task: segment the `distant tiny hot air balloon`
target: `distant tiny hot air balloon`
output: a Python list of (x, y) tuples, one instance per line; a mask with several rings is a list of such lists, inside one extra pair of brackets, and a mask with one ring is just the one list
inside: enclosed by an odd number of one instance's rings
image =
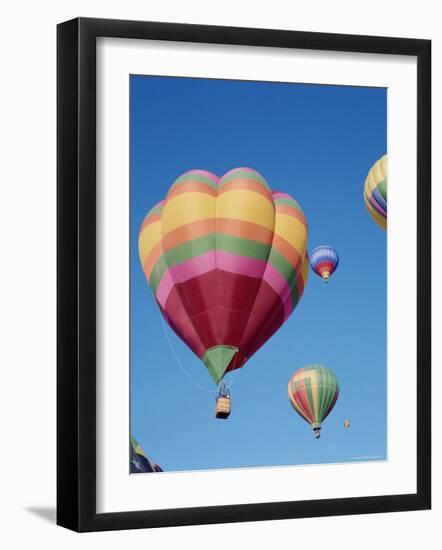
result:
[(310, 264), (314, 272), (318, 275), (327, 283), (330, 277), (337, 269), (339, 262), (339, 257), (337, 251), (331, 246), (322, 245), (313, 250), (310, 256)]
[(220, 383), (227, 372), (241, 368), (249, 359), (282, 325), (295, 309), (302, 295), (308, 276), (307, 241), (307, 223), (301, 208), (294, 199), (285, 193), (273, 191), (259, 173), (249, 168), (235, 168), (220, 178), (204, 170), (191, 170), (178, 177), (170, 188), (165, 199), (149, 211), (141, 227), (139, 237), (139, 255), (142, 268), (164, 319), (176, 333), (202, 361), (216, 384)]
[(387, 227), (387, 181), (388, 159), (387, 155), (383, 155), (372, 167), (369, 172), (365, 181), (364, 190), (364, 200), (368, 210), (372, 218), (378, 225), (384, 229)]
[(344, 426), (346, 429), (350, 427), (350, 421), (347, 419), (345, 419), (344, 422)]
[(339, 387), (337, 379), (333, 371), (326, 367), (321, 365), (311, 365), (296, 370), (289, 382), (288, 389), (289, 400), (297, 413), (312, 426), (316, 438), (320, 437), (321, 424), (330, 413), (334, 406), (338, 397), (339, 391)]

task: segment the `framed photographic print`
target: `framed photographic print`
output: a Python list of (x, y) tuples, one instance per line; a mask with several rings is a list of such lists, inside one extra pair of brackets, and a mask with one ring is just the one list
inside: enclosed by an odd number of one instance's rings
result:
[(90, 531), (428, 509), (431, 503), (430, 215), (430, 42), (425, 40), (80, 18), (58, 25), (58, 524), (77, 531)]

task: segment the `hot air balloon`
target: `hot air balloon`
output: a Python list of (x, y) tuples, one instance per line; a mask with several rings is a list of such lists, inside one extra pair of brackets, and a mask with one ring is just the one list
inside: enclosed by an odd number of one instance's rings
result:
[(335, 405), (339, 392), (339, 387), (337, 379), (335, 375), (330, 369), (320, 365), (311, 365), (296, 370), (289, 382), (288, 389), (289, 400), (297, 413), (312, 426), (316, 438), (320, 437), (321, 424), (329, 414)]
[(344, 422), (344, 426), (347, 430), (350, 426), (350, 421), (347, 419), (345, 419)]
[(150, 461), (145, 454), (143, 450), (135, 438), (131, 435), (130, 442), (130, 472), (135, 473), (158, 472), (163, 471), (160, 466)]
[(209, 172), (201, 170), (191, 170), (178, 177), (170, 188), (165, 200), (157, 204), (147, 215), (141, 227), (139, 237), (139, 256), (144, 273), (166, 322), (201, 360), (217, 385), (227, 372), (240, 368), (274, 333), (287, 319), (295, 308), (302, 294), (307, 280), (308, 262), (306, 255), (307, 223), (301, 208), (293, 198), (283, 192), (273, 192), (263, 177), (251, 168), (235, 168), (220, 178)]
[(388, 159), (387, 155), (383, 155), (372, 167), (369, 172), (365, 181), (364, 192), (364, 197), (365, 203), (370, 214), (373, 219), (378, 225), (384, 229), (386, 229), (387, 223), (387, 181)]
[(314, 249), (310, 256), (310, 264), (314, 272), (321, 277), (326, 284), (330, 276), (334, 273), (338, 266), (339, 262), (339, 257), (337, 252), (333, 247), (322, 245)]

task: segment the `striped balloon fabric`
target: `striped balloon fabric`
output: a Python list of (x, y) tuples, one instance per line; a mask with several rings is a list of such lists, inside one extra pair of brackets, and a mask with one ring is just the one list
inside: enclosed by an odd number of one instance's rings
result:
[(288, 389), (289, 400), (297, 413), (312, 426), (316, 437), (320, 437), (321, 424), (331, 411), (335, 405), (339, 392), (339, 387), (337, 379), (334, 373), (329, 369), (321, 365), (311, 365), (296, 370), (289, 382)]
[(208, 171), (192, 170), (178, 177), (171, 187), (165, 199), (156, 205), (146, 216), (139, 233), (139, 255), (143, 270), (164, 318), (176, 333), (204, 363), (216, 384), (220, 381), (226, 372), (243, 366), (246, 360), (263, 345), (293, 312), (303, 292), (308, 273), (308, 262), (306, 258), (307, 224), (303, 212), (295, 200), (285, 193), (273, 192), (260, 174), (251, 168), (236, 168), (220, 178)]
[(327, 283), (330, 276), (334, 273), (338, 266), (339, 262), (339, 257), (337, 251), (333, 248), (329, 246), (319, 246), (313, 250), (310, 256), (310, 264), (314, 272), (322, 278)]
[(145, 454), (142, 448), (137, 441), (132, 435), (130, 438), (130, 473), (137, 473), (158, 472), (163, 471), (160, 466), (156, 464), (151, 462)]
[(387, 223), (387, 182), (388, 160), (387, 155), (383, 155), (371, 168), (366, 179), (364, 189), (364, 201), (371, 216), (378, 225), (384, 229), (386, 229)]

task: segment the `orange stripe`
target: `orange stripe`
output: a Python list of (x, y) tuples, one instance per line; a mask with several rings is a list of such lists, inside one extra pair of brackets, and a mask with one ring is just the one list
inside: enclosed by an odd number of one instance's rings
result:
[(247, 179), (238, 178), (224, 184), (218, 189), (218, 196), (225, 192), (239, 189), (244, 190), (248, 190), (259, 193), (264, 196), (273, 204), (274, 202), (273, 197), (271, 193), (264, 185), (253, 180)]
[(278, 235), (279, 234), (274, 234), (273, 241), (273, 247), (292, 265), (294, 265), (297, 269), (300, 267), (301, 257), (299, 252), (289, 243), (283, 238)]
[(306, 226), (307, 226), (307, 222), (305, 217), (297, 208), (289, 206), (290, 205), (277, 205), (276, 208), (276, 212), (279, 214), (286, 214), (290, 215), (294, 217), (300, 221)]
[(161, 221), (161, 215), (159, 214), (153, 214), (148, 216), (144, 219), (144, 220), (140, 229), (140, 233), (138, 234), (141, 234), (144, 229), (149, 225), (156, 222)]
[(273, 231), (252, 222), (233, 219), (218, 218), (216, 222), (216, 232), (226, 234), (232, 236), (246, 239), (268, 244), (272, 243)]
[[(211, 218), (189, 223), (170, 232), (163, 237), (163, 245), (164, 251), (170, 250), (184, 243), (189, 240), (198, 238), (216, 231), (216, 232), (268, 244), (272, 243), (273, 232), (270, 230), (257, 224), (250, 222), (233, 219), (216, 218)], [(286, 246), (291, 248), (285, 240)], [(289, 258), (291, 253), (288, 253)]]
[(155, 245), (152, 249), (145, 261), (143, 268), (143, 270), (148, 281), (149, 281), (151, 273), (157, 262), (163, 253), (163, 247), (161, 241)]
[(206, 193), (212, 196), (217, 196), (217, 190), (206, 184), (200, 182), (192, 181), (185, 181), (179, 184), (178, 184), (171, 189), (168, 194), (166, 200), (168, 201), (177, 195), (189, 192), (197, 192)]
[(163, 238), (162, 244), (165, 252), (190, 240), (215, 232), (215, 218), (209, 218), (186, 224), (175, 229), (166, 234)]

